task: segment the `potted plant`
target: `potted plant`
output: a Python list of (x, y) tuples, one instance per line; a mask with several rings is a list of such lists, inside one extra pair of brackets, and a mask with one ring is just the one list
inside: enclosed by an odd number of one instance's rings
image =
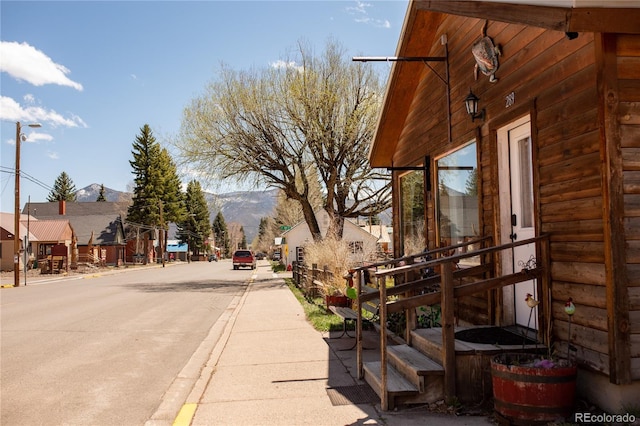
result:
[[(566, 360), (551, 355), (551, 345), (548, 346), (547, 356), (533, 353), (506, 353), (495, 356), (491, 362), (491, 370), (495, 410), (500, 415), (515, 423), (522, 423), (549, 422), (570, 416), (573, 410), (575, 396), (577, 369), (576, 363), (570, 360), (569, 351), (572, 347), (569, 341)], [(569, 340), (570, 338), (571, 319), (576, 310), (571, 298), (565, 303), (565, 311), (569, 317)], [(532, 311), (538, 302), (532, 299), (531, 295), (527, 295), (527, 301)], [(550, 334), (549, 327), (546, 333)]]

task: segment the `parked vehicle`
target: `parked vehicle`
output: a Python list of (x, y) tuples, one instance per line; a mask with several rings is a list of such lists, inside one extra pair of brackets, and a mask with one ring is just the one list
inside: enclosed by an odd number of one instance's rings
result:
[(210, 254), (208, 257), (208, 261), (211, 262), (211, 261), (215, 261), (217, 262), (218, 260), (216, 255), (214, 254)]
[(261, 260), (265, 259), (266, 255), (264, 254), (266, 253), (258, 252), (255, 256), (257, 260)]
[(236, 270), (242, 267), (249, 267), (252, 269), (256, 269), (256, 258), (252, 251), (248, 250), (238, 250), (234, 252), (232, 257), (233, 269)]

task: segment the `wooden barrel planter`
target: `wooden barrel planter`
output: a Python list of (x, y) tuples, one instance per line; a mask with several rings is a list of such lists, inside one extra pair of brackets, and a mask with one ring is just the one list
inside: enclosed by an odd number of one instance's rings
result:
[(573, 413), (576, 385), (577, 367), (564, 361), (559, 361), (550, 366), (548, 361), (541, 360), (540, 356), (527, 353), (503, 353), (492, 358), (491, 365), (492, 382), (494, 399), (494, 408), (498, 414), (515, 424), (541, 424), (568, 417)]

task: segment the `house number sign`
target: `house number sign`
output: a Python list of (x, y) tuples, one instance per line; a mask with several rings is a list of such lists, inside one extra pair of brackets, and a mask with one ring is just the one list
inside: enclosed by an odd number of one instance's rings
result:
[(514, 105), (515, 103), (515, 92), (511, 92), (505, 97), (505, 101), (506, 101), (505, 107), (508, 108)]

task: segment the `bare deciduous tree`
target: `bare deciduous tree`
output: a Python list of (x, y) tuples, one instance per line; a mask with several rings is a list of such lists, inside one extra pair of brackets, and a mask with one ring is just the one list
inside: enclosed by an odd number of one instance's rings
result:
[(324, 198), (322, 206), (333, 219), (335, 236), (342, 236), (344, 218), (375, 214), (389, 206), (390, 187), (387, 177), (370, 168), (367, 154), (381, 100), (382, 89), (378, 78), (369, 64), (353, 63), (337, 43), (329, 42), (321, 56), (317, 57), (303, 43), (299, 43), (295, 58), (285, 61), (288, 66), (238, 72), (222, 67), (219, 80), (209, 85), (203, 95), (193, 100), (184, 112), (181, 135), (177, 144), (184, 160), (191, 165), (212, 173), (218, 179), (231, 179), (241, 182), (261, 183), (281, 189), (287, 197), (300, 203), (303, 216), (315, 240), (322, 240), (312, 197), (313, 180), (319, 177)]

